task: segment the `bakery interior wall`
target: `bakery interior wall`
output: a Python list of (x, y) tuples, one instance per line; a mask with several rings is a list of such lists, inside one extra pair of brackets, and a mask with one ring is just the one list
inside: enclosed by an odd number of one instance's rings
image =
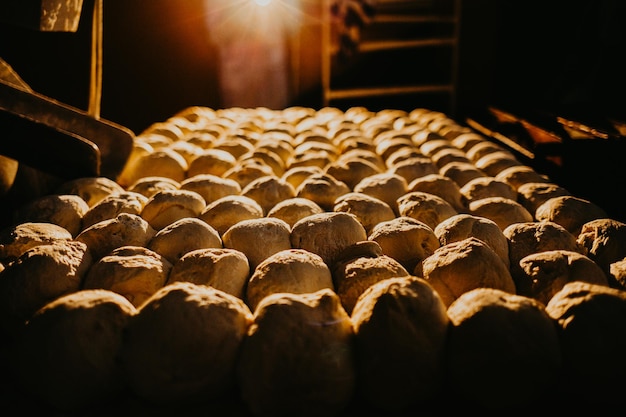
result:
[[(621, 0), (584, 1), (496, 0), (463, 0), (462, 6), (456, 107), (450, 112), (460, 122), (469, 114), (480, 113), (490, 104), (529, 109), (566, 109), (581, 113), (598, 114), (626, 119), (626, 79), (620, 62), (626, 48), (626, 3)], [(126, 126), (137, 133), (153, 122), (161, 121), (190, 105), (200, 105), (217, 108), (233, 105), (255, 103), (243, 94), (240, 102), (226, 101), (222, 93), (225, 79), (234, 87), (256, 74), (262, 90), (271, 92), (270, 97), (279, 99), (267, 107), (301, 106), (321, 107), (320, 35), (319, 16), (321, 2), (316, 0), (280, 0), (301, 8), (302, 16), (297, 48), (291, 48), (292, 55), (276, 58), (290, 64), (283, 71), (285, 84), (268, 72), (262, 73), (267, 56), (243, 49), (246, 58), (228, 74), (221, 70), (220, 52), (226, 40), (215, 35), (215, 21), (208, 18), (211, 13), (243, 3), (220, 0), (109, 0), (104, 2), (104, 37), (102, 117)], [(85, 0), (80, 24), (77, 33), (42, 33), (15, 26), (0, 19), (0, 56), (36, 91), (86, 110), (89, 93), (90, 37), (93, 0)], [(372, 107), (410, 109), (424, 106), (418, 97), (393, 101), (370, 102)], [(371, 73), (385, 71), (385, 67), (372, 64)], [(280, 88), (287, 89), (286, 97), (280, 98)], [(254, 87), (246, 87), (249, 92), (257, 92)], [(269, 29), (248, 27), (262, 32)]]

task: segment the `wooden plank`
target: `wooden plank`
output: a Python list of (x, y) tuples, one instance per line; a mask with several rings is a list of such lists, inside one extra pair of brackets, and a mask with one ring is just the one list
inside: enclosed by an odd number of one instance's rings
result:
[(388, 96), (406, 94), (413, 94), (435, 92), (444, 92), (448, 93), (453, 90), (453, 86), (449, 84), (438, 85), (432, 84), (434, 85), (416, 85), (392, 87), (373, 87), (361, 88), (339, 89), (334, 89), (329, 91), (328, 94), (329, 99), (338, 99), (359, 98), (373, 96)]

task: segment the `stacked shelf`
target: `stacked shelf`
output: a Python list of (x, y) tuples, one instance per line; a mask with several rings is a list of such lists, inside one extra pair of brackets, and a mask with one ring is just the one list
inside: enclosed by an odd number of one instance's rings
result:
[(324, 105), (356, 105), (375, 98), (383, 106), (398, 107), (398, 99), (409, 99), (409, 107), (414, 107), (419, 103), (453, 114), (455, 109), (458, 57), (460, 16), (460, 0), (433, 1), (383, 0), (375, 3), (373, 17), (362, 28), (356, 54), (348, 59), (342, 57), (337, 46), (336, 35), (329, 12), (325, 15), (322, 42), (322, 77)]

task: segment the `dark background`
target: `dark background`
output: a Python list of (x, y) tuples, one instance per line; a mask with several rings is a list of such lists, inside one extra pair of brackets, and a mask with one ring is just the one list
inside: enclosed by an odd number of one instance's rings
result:
[[(615, 0), (593, 1), (523, 1), (471, 0), (463, 2), (457, 107), (454, 114), (460, 118), (495, 102), (523, 107), (564, 108), (623, 117), (625, 113), (626, 79), (621, 57), (626, 50), (625, 31), (626, 2)], [(204, 23), (203, 0), (110, 0), (104, 2), (104, 61), (102, 116), (138, 132), (153, 122), (161, 121), (189, 105), (203, 105), (220, 109), (217, 56)], [(42, 33), (1, 22), (0, 27), (0, 55), (34, 90), (80, 108), (86, 108), (88, 103), (90, 38), (92, 0), (85, 0), (78, 33)], [(319, 33), (315, 27), (304, 27), (300, 51), (303, 66), (298, 76), (299, 91), (293, 95), (291, 104), (319, 107), (321, 102), (319, 86)], [(317, 5), (303, 0), (307, 13), (315, 14)], [(409, 104), (398, 102), (398, 108), (409, 106), (419, 107), (421, 103), (415, 101)], [(373, 72), (385, 69), (372, 67)]]

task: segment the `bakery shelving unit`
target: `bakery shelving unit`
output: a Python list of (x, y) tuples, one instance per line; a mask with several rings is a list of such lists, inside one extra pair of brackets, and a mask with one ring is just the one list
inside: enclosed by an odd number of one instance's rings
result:
[(453, 115), (456, 105), (459, 38), (461, 18), (461, 0), (379, 0), (373, 3), (374, 15), (362, 28), (356, 54), (348, 59), (342, 59), (337, 46), (336, 29), (333, 24), (329, 0), (324, 10), (322, 37), (322, 78), (323, 104), (343, 107), (374, 100), (382, 107), (400, 107), (403, 102), (414, 107), (430, 107)]

